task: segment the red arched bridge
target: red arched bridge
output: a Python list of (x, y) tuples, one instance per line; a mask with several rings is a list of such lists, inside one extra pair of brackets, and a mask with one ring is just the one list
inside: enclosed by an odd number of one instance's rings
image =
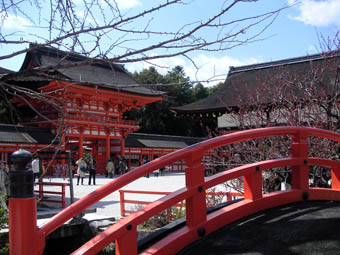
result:
[[(10, 216), (9, 220), (10, 228), (10, 253), (15, 255), (42, 254), (45, 246), (45, 238), (64, 223), (98, 201), (133, 181), (144, 176), (149, 173), (180, 160), (184, 160), (187, 167), (185, 173), (185, 187), (170, 194), (148, 205), (141, 210), (128, 216), (99, 234), (71, 254), (96, 254), (112, 242), (116, 243), (116, 254), (128, 255), (137, 254), (137, 226), (151, 217), (184, 200), (186, 204), (186, 224), (145, 250), (140, 254), (175, 254), (188, 245), (201, 238), (230, 223), (263, 210), (305, 200), (329, 200), (340, 201), (340, 162), (328, 159), (308, 157), (308, 137), (318, 137), (340, 142), (340, 134), (321, 129), (297, 127), (273, 127), (238, 132), (214, 138), (164, 156), (140, 167), (122, 176), (99, 188), (85, 197), (66, 208), (41, 227), (36, 226), (36, 202), (34, 197), (25, 198), (10, 198)], [(289, 157), (258, 162), (237, 167), (208, 177), (204, 177), (204, 167), (202, 160), (205, 152), (215, 148), (238, 142), (261, 138), (287, 135), (291, 137), (291, 153)], [(206, 197), (206, 190), (220, 184), (239, 177), (243, 177), (244, 187), (244, 199), (207, 214)], [(285, 166), (292, 167), (292, 186), (289, 190), (263, 194), (262, 189), (262, 172), (268, 170)], [(310, 165), (331, 168), (331, 188), (313, 188), (309, 186), (309, 169)]]

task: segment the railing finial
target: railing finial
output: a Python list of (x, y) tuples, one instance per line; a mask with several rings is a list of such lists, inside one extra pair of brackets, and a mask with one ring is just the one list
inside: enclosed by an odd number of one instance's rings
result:
[(34, 182), (33, 173), (32, 169), (27, 168), (27, 164), (32, 161), (32, 153), (28, 152), (28, 151), (23, 149), (19, 149), (11, 154), (11, 160), (14, 164), (14, 170), (9, 172), (10, 182), (10, 197), (15, 198), (27, 198), (34, 197)]

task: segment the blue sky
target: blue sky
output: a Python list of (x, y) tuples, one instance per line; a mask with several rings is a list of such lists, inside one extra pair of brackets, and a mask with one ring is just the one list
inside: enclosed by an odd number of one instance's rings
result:
[[(168, 67), (159, 69), (160, 72), (164, 73), (176, 65), (183, 66), (187, 75), (193, 80), (205, 80), (217, 75), (221, 80), (225, 79), (230, 66), (237, 66), (270, 61), (313, 54), (320, 52), (319, 36), (334, 38), (340, 26), (340, 0), (260, 0), (256, 2), (242, 2), (236, 5), (228, 15), (228, 19), (232, 20), (274, 10), (286, 6), (292, 6), (281, 12), (272, 25), (260, 36), (259, 41), (237, 47), (227, 51), (219, 52), (196, 52), (189, 55), (200, 68), (198, 72), (187, 58), (181, 57), (176, 57), (169, 59), (161, 59), (152, 62), (159, 66)], [(164, 31), (170, 30), (172, 26), (179, 25), (209, 17), (222, 5), (223, 1), (215, 0), (205, 1), (192, 1), (190, 7), (172, 7), (166, 10), (155, 14), (153, 26), (157, 29)], [(31, 33), (44, 33), (30, 28), (31, 21), (19, 13), (12, 13), (2, 24), (1, 31), (8, 33), (20, 30), (20, 36), (29, 38)], [(124, 13), (134, 13), (152, 6), (161, 1), (139, 0), (117, 0), (118, 5)], [(15, 58), (0, 61), (0, 67), (18, 71), (25, 55), (21, 55)], [(127, 64), (126, 68), (130, 71), (138, 71), (149, 66), (150, 63), (137, 63)], [(0, 45), (0, 56), (20, 48), (19, 46), (5, 45)], [(33, 18), (36, 13), (31, 13), (28, 5), (28, 13)], [(205, 83), (208, 87), (216, 82)], [(208, 33), (204, 36), (210, 37), (215, 35)], [(149, 54), (158, 54), (154, 52)]]

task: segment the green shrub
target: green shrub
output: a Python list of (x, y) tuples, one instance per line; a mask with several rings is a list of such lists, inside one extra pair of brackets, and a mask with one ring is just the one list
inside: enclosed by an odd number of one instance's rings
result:
[[(0, 204), (0, 229), (8, 228), (8, 210), (7, 205), (8, 201), (7, 196), (4, 196), (0, 199), (2, 200)], [(4, 234), (0, 236), (0, 255), (10, 254), (9, 253), (9, 249), (8, 234)]]

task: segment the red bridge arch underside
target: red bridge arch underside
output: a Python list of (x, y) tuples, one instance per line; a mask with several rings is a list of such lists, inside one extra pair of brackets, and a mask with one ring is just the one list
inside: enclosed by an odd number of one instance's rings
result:
[[(70, 206), (55, 216), (37, 231), (37, 242), (39, 253), (43, 252), (46, 236), (52, 232), (68, 220), (77, 215), (82, 211), (106, 196), (118, 190), (129, 183), (173, 162), (184, 159), (188, 167), (185, 174), (186, 186), (160, 199), (137, 212), (123, 219), (89, 241), (72, 254), (95, 254), (112, 242), (116, 241), (116, 254), (137, 254), (137, 225), (181, 201), (186, 200), (186, 226), (169, 235), (140, 254), (174, 254), (189, 244), (229, 223), (262, 210), (290, 203), (306, 200), (333, 200), (340, 201), (340, 162), (326, 159), (308, 157), (308, 150), (307, 137), (314, 136), (340, 142), (340, 134), (320, 129), (296, 127), (272, 127), (242, 131), (217, 137), (161, 157), (122, 176), (101, 187)], [(201, 162), (205, 152), (214, 148), (252, 139), (284, 135), (289, 135), (292, 141), (291, 150), (291, 157), (264, 161), (242, 166), (208, 177), (204, 177), (204, 167)], [(244, 183), (244, 200), (235, 203), (207, 215), (206, 211), (205, 190), (238, 177), (243, 177)], [(292, 186), (291, 190), (266, 194), (262, 194), (262, 171), (283, 166), (292, 166)], [(309, 187), (308, 180), (308, 170), (310, 165), (324, 166), (331, 169), (332, 185), (331, 189)]]

